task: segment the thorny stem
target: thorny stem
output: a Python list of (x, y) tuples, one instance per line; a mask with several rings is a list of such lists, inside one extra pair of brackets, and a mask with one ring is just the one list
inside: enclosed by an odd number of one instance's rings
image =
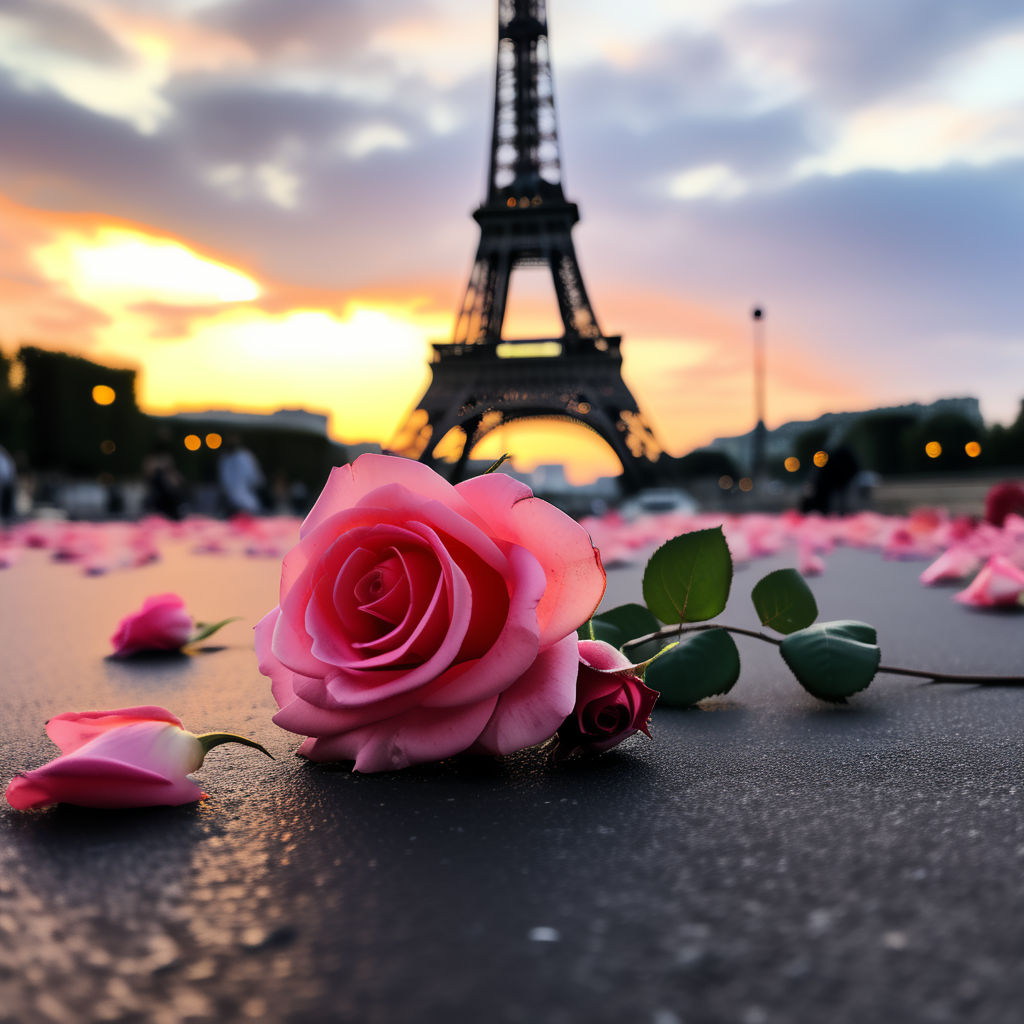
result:
[[(884, 665), (879, 665), (877, 672), (926, 679), (936, 683), (964, 683), (980, 685), (1024, 685), (1024, 676), (977, 675), (920, 670)], [(684, 633), (704, 631), (712, 629), (723, 629), (728, 632), (751, 637), (779, 647), (782, 641), (765, 633), (740, 627), (714, 623), (701, 623), (666, 627), (655, 632), (631, 640), (622, 646), (624, 650), (647, 642), (671, 639)]]

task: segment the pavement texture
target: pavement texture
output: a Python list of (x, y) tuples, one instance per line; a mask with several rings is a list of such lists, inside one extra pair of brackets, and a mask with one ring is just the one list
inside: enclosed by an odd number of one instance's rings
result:
[[(218, 747), (197, 775), (211, 799), (186, 807), (107, 812), (62, 807), (32, 814), (0, 809), (0, 1019), (4, 1024), (191, 1021), (528, 1022), (627, 1021), (654, 1024), (840, 1022), (1019, 1022), (1024, 994), (1024, 782), (1024, 689), (925, 684), (883, 675), (845, 707), (822, 705), (799, 689), (773, 648), (740, 638), (744, 672), (731, 694), (691, 711), (654, 710), (654, 742), (638, 735), (596, 761), (552, 768), (537, 750), (496, 761), (462, 759), (388, 775), (358, 777), (342, 766), (314, 766), (292, 755), (299, 741), (274, 727), (268, 683), (256, 671), (248, 627), (276, 602), (276, 561), (172, 553), (159, 564), (90, 580), (34, 551), (1, 576), (0, 650), (4, 651), (1, 780), (56, 754), (41, 729), (59, 711), (153, 703), (171, 708), (195, 732), (225, 729), (253, 736), (279, 756), (273, 762), (244, 747)], [(838, 550), (813, 586), (823, 618), (862, 618), (878, 626), (885, 664), (995, 673), (1024, 671), (1024, 615), (974, 612), (917, 583), (921, 563), (884, 563), (876, 553)], [(105, 658), (113, 626), (148, 594), (176, 590), (199, 619), (244, 616), (191, 656), (114, 663)], [(755, 626), (748, 592), (762, 573), (792, 562), (780, 557), (738, 571), (724, 622)], [(607, 605), (639, 599), (639, 568), (611, 571)]]

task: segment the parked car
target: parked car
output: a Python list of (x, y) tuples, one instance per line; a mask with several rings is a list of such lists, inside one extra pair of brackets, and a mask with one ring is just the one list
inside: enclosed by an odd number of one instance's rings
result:
[(627, 519), (633, 519), (646, 515), (658, 515), (667, 513), (692, 514), (698, 511), (698, 505), (691, 495), (681, 488), (671, 487), (656, 487), (643, 490), (627, 499), (620, 507), (620, 514)]

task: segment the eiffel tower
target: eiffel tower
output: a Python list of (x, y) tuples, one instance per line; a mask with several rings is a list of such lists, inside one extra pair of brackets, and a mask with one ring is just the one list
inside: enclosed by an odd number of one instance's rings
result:
[[(568, 419), (592, 430), (610, 446), (622, 464), (621, 489), (630, 492), (662, 480), (668, 461), (621, 376), (620, 336), (604, 335), (586, 293), (570, 232), (579, 218), (578, 205), (565, 199), (562, 184), (544, 0), (498, 0), (499, 25), (488, 197), (473, 215), (481, 230), (475, 261), (451, 341), (433, 344), (431, 384), (391, 444), (393, 450), (441, 469), (444, 456), (457, 458), (449, 478), (460, 480), (470, 451), (484, 436), (508, 422), (535, 417)], [(547, 267), (551, 273), (564, 333), (560, 338), (504, 339), (502, 330), (512, 270), (527, 266)]]

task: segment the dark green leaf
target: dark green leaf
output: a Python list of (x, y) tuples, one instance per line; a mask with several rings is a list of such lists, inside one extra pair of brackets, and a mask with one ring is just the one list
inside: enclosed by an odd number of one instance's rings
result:
[(644, 600), (652, 613), (664, 623), (695, 622), (707, 620), (721, 613), (727, 601), (732, 578), (732, 560), (720, 526), (677, 536), (659, 547), (650, 558), (644, 573), (642, 587)]
[(616, 626), (601, 619), (595, 616), (591, 621), (592, 639), (603, 641), (610, 644), (618, 649), (625, 641), (621, 632)]
[(754, 587), (751, 594), (753, 603), (762, 624), (781, 633), (790, 634), (811, 625), (817, 617), (818, 611), (815, 599), (803, 576), (794, 569), (781, 569), (764, 576)]
[(648, 609), (638, 603), (628, 603), (600, 613), (594, 617), (596, 635), (598, 639), (606, 639), (601, 630), (614, 630), (620, 639), (608, 641), (618, 647), (630, 640), (653, 633), (660, 628), (660, 623)]
[(881, 657), (875, 629), (867, 623), (850, 620), (841, 620), (813, 625), (787, 636), (779, 646), (782, 657), (802, 685), (814, 696), (827, 701), (841, 702), (847, 697), (867, 687), (877, 672)]
[(738, 679), (740, 671), (740, 659), (734, 640), (726, 630), (718, 628), (692, 634), (648, 664), (644, 677), (645, 684), (661, 693), (660, 702), (661, 706), (682, 707), (689, 706), (706, 697), (728, 692)]

